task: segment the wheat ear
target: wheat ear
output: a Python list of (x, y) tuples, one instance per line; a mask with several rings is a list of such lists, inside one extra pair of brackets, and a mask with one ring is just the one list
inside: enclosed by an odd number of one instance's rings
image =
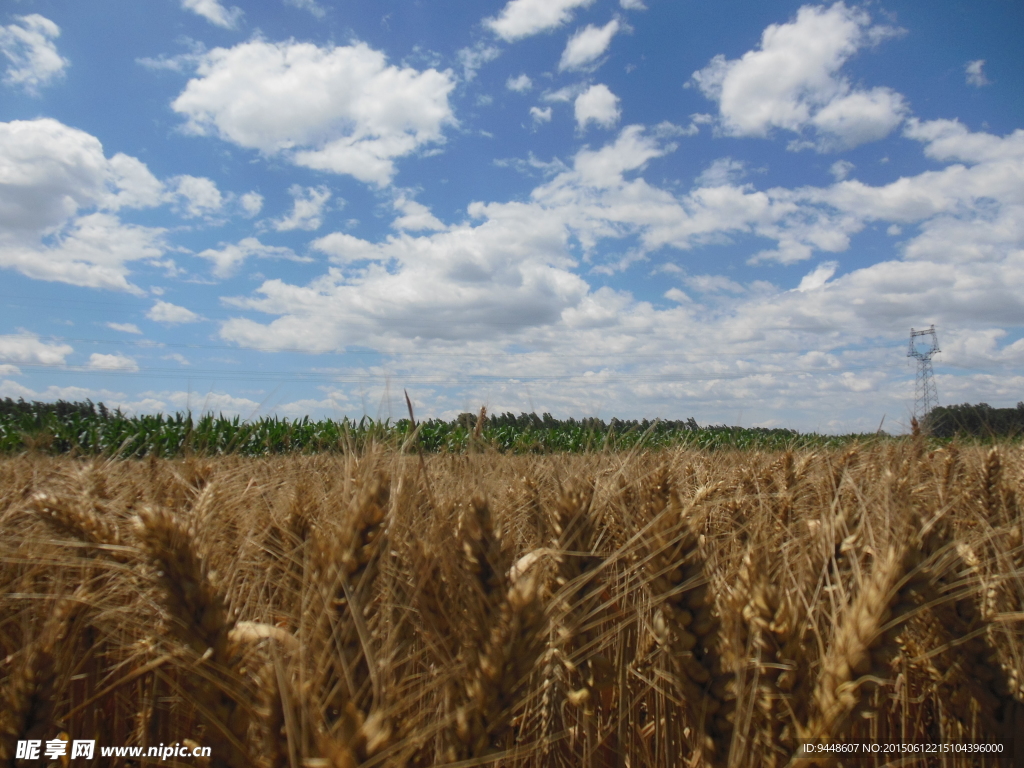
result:
[(471, 610), (471, 627), (460, 653), (467, 670), (467, 679), (452, 696), (456, 702), (453, 725), (448, 730), (446, 751), (450, 759), (463, 759), (485, 753), (489, 748), (490, 739), (487, 717), (490, 713), (483, 710), (487, 696), (484, 669), (490, 664), (487, 658), (492, 635), (498, 631), (502, 614), (507, 612), (508, 589), (506, 559), (501, 550), (500, 540), (494, 529), (489, 504), (482, 495), (476, 494), (460, 516), (458, 533), (463, 552), (463, 563), (473, 580), (475, 606)]
[(457, 734), (466, 747), (465, 757), (481, 757), (501, 750), (512, 739), (511, 724), (514, 709), (521, 699), (542, 652), (545, 625), (544, 606), (532, 577), (526, 576), (509, 589), (504, 600), (500, 603), (498, 615), (494, 617), (489, 637), (474, 667), (470, 669), (465, 691), (465, 701), (456, 714)]
[(0, 692), (0, 700), (4, 705), (0, 712), (0, 760), (9, 760), (14, 764), (16, 743), (20, 740), (52, 738), (55, 733), (54, 712), (57, 701), (56, 683), (58, 675), (56, 655), (59, 647), (71, 633), (74, 620), (81, 612), (85, 604), (77, 593), (73, 598), (64, 598), (57, 601), (37, 640), (27, 648), (21, 662)]
[(239, 650), (231, 641), (230, 635), (235, 623), (226, 610), (223, 595), (211, 582), (207, 566), (195, 547), (195, 534), (166, 509), (146, 507), (139, 514), (135, 527), (142, 547), (156, 571), (156, 579), (169, 620), (168, 626), (172, 633), (201, 660), (209, 662), (210, 674), (189, 675), (194, 683), (191, 690), (208, 725), (206, 740), (213, 752), (214, 765), (242, 768), (252, 763), (245, 746), (250, 720), (250, 707), (242, 702), (246, 698), (238, 679)]
[[(832, 642), (824, 658), (812, 699), (814, 714), (807, 726), (802, 729), (801, 738), (808, 742), (826, 742), (844, 735), (851, 716), (860, 704), (864, 688), (888, 677), (895, 639), (905, 614), (894, 619), (892, 606), (900, 592), (897, 586), (909, 563), (906, 550), (888, 549), (875, 563), (872, 570), (843, 614)], [(790, 765), (831, 765), (835, 761), (830, 758), (811, 758), (798, 753)]]
[(339, 755), (348, 750), (364, 758), (370, 745), (379, 750), (386, 744), (387, 728), (378, 717), (368, 717), (359, 704), (366, 699), (366, 687), (372, 688), (373, 700), (378, 703), (381, 695), (378, 672), (372, 653), (370, 620), (375, 606), (372, 594), (379, 553), (385, 536), (385, 523), (390, 494), (390, 477), (380, 472), (360, 486), (349, 519), (349, 527), (340, 541), (318, 541), (319, 579), (328, 608), (339, 626), (337, 633), (343, 656), (341, 669), (337, 670), (324, 703), (327, 716), (328, 733), (336, 746), (331, 748)]
[(47, 493), (36, 493), (29, 501), (28, 508), (59, 530), (89, 544), (112, 547), (106, 550), (107, 554), (118, 561), (127, 562), (128, 556), (115, 548), (122, 543), (117, 528), (92, 509), (83, 504)]
[[(749, 708), (749, 722), (734, 723), (746, 736), (746, 751), (755, 750), (765, 768), (777, 765), (786, 750), (795, 748), (795, 735), (791, 718), (801, 710), (803, 683), (806, 673), (799, 661), (802, 652), (800, 617), (794, 601), (769, 579), (766, 559), (751, 550), (744, 557), (738, 577), (737, 599), (732, 602), (741, 604), (739, 611), (742, 620), (741, 640), (753, 664), (753, 706)], [(746, 663), (741, 663), (739, 673), (746, 673)]]
[(735, 674), (721, 669), (718, 638), (719, 623), (699, 542), (699, 536), (691, 518), (691, 512), (718, 492), (720, 484), (701, 486), (684, 506), (673, 488), (671, 503), (664, 513), (668, 526), (654, 538), (652, 560), (656, 571), (651, 583), (652, 594), (662, 601), (660, 615), (655, 616), (655, 630), (658, 642), (669, 652), (677, 684), (692, 718), (702, 734), (699, 749), (706, 761), (716, 765), (724, 764), (732, 736), (735, 697), (731, 692)]

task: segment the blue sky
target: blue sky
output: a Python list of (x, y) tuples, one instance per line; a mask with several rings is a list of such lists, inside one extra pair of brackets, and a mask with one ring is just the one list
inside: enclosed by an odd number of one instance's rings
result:
[(1012, 406), (1024, 397), (1024, 13), (1020, 2), (700, 3), (660, 0), (489, 0), (482, 2), (275, 0), (236, 4), (219, 0), (114, 0), (104, 3), (13, 0), (0, 22), (0, 396), (104, 401), (130, 412), (209, 410), (242, 415), (402, 417), (407, 389), (420, 416), (450, 417), (467, 410), (551, 412), (557, 416), (658, 417), (831, 432), (905, 428), (913, 403), (914, 367), (905, 355), (909, 330), (935, 324), (942, 350), (934, 360), (940, 402)]

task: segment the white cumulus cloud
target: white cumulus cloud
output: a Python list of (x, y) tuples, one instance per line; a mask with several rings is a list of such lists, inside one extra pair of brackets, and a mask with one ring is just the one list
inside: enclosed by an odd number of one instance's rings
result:
[[(763, 31), (760, 47), (732, 61), (719, 54), (707, 66), (692, 75), (701, 92), (718, 103), (722, 129), (727, 135), (765, 137), (775, 127), (800, 134), (810, 131), (817, 139), (809, 144), (824, 152), (851, 147), (886, 136), (905, 119), (907, 108), (901, 95), (887, 88), (857, 89), (841, 73), (841, 67), (859, 50), (900, 32), (888, 26), (872, 25), (868, 13), (839, 2), (829, 7), (803, 5), (792, 22), (771, 25)], [(806, 139), (793, 144), (797, 148), (808, 144)]]
[(327, 203), (333, 195), (326, 186), (304, 188), (297, 184), (291, 186), (288, 191), (293, 198), (293, 209), (289, 215), (273, 222), (274, 228), (278, 231), (302, 230), (311, 231), (319, 228), (322, 223), (322, 214)]
[(571, 20), (574, 12), (577, 8), (590, 6), (594, 0), (510, 0), (496, 18), (486, 18), (484, 24), (505, 41), (511, 42), (559, 27)]
[(235, 28), (244, 12), (238, 7), (225, 8), (218, 0), (182, 0), (181, 5), (183, 9), (188, 10), (201, 16), (214, 25), (229, 29)]
[(704, 274), (685, 277), (684, 281), (688, 288), (698, 293), (705, 294), (723, 293), (742, 294), (746, 289), (735, 281), (722, 275), (714, 275)]
[(474, 79), (479, 69), (485, 64), (497, 58), (501, 52), (499, 48), (479, 41), (476, 45), (463, 48), (457, 52), (457, 57), (463, 68), (463, 79), (468, 82)]
[(537, 106), (531, 107), (529, 112), (535, 123), (536, 124), (551, 122), (553, 111), (551, 107), (541, 108)]
[(134, 372), (140, 370), (137, 362), (132, 358), (119, 353), (110, 354), (96, 353), (92, 353), (89, 358), (88, 367), (95, 370), (104, 370)]
[(695, 182), (698, 187), (716, 187), (731, 184), (743, 177), (746, 172), (745, 163), (725, 156), (714, 161), (696, 178)]
[[(480, 223), (464, 223), (433, 234), (416, 236), (401, 232), (377, 244), (336, 232), (312, 243), (336, 264), (328, 274), (305, 287), (289, 285), (279, 280), (268, 280), (259, 288), (260, 297), (234, 299), (237, 306), (281, 316), (266, 325), (244, 318), (233, 318), (222, 325), (221, 336), (238, 344), (275, 348), (297, 348), (323, 352), (355, 341), (389, 337), (470, 339), (556, 321), (562, 309), (574, 305), (586, 291), (586, 282), (568, 270), (575, 264), (567, 252), (568, 236), (558, 216), (548, 215), (531, 204), (471, 204), (469, 214)], [(354, 268), (353, 262), (369, 263)]]
[(10, 243), (0, 246), (0, 266), (12, 268), (32, 279), (67, 283), (78, 286), (141, 293), (140, 289), (128, 281), (128, 264), (133, 261), (158, 259), (164, 252), (163, 229), (124, 224), (113, 214), (98, 212), (77, 217), (61, 230), (60, 237), (47, 244)]
[(4, 72), (3, 81), (6, 85), (21, 88), (33, 95), (38, 93), (39, 88), (49, 84), (62, 75), (69, 64), (68, 60), (60, 55), (53, 41), (60, 35), (60, 29), (54, 22), (39, 14), (16, 17), (16, 23), (0, 27), (0, 51), (7, 60), (8, 65)]
[(54, 365), (61, 365), (65, 363), (66, 357), (74, 351), (72, 347), (66, 344), (47, 343), (40, 340), (36, 334), (18, 334), (0, 335), (0, 361), (17, 364)]
[(982, 59), (969, 62), (965, 67), (965, 75), (967, 84), (977, 87), (981, 87), (990, 84), (990, 82), (984, 73), (983, 68), (986, 61)]
[(158, 300), (146, 313), (147, 318), (156, 322), (167, 324), (179, 324), (195, 322), (201, 319), (199, 315), (184, 307), (160, 300)]
[(242, 195), (239, 199), (239, 203), (246, 217), (251, 218), (257, 216), (262, 209), (264, 201), (264, 197), (256, 191), (251, 191)]
[(168, 185), (170, 189), (169, 196), (180, 208), (183, 214), (188, 217), (198, 217), (207, 216), (219, 212), (224, 204), (224, 199), (215, 182), (208, 178), (182, 175), (170, 179)]
[(804, 292), (821, 289), (835, 273), (838, 267), (838, 263), (834, 261), (822, 263), (811, 272), (804, 276), (795, 290), (798, 292)]
[(1024, 161), (1024, 129), (1017, 129), (1006, 137), (1001, 137), (985, 132), (972, 132), (957, 120), (942, 119), (922, 121), (915, 118), (909, 120), (904, 131), (905, 136), (925, 143), (925, 155), (942, 162), (957, 160), (970, 163), (997, 163), (1001, 161)]
[[(207, 249), (197, 254), (201, 258), (211, 261), (213, 265), (213, 274), (219, 278), (225, 278), (235, 274), (240, 266), (250, 257), (287, 259), (292, 261), (307, 262), (312, 260), (307, 257), (301, 257), (297, 255), (289, 248), (264, 244), (254, 237), (242, 238), (237, 244), (227, 244), (221, 243), (218, 249)], [(161, 322), (181, 322), (179, 321), (169, 321), (160, 319)], [(159, 318), (150, 316), (152, 320)]]
[(578, 31), (569, 39), (559, 62), (559, 71), (571, 70), (584, 68), (592, 64), (606, 52), (615, 34), (619, 32), (621, 25), (618, 19), (613, 19), (603, 27), (589, 25)]
[(889, 88), (877, 87), (867, 91), (855, 91), (832, 100), (814, 114), (810, 124), (820, 133), (817, 148), (823, 151), (845, 149), (884, 138), (901, 123), (908, 111), (902, 96)]
[(0, 185), (0, 267), (12, 268), (34, 279), (64, 282), (82, 286), (139, 292), (128, 280), (130, 261), (156, 259), (164, 253), (163, 229), (124, 224), (116, 214), (117, 209), (150, 207), (162, 203), (163, 186), (138, 159), (121, 154), (107, 158), (99, 141), (91, 135), (48, 118), (34, 120), (0, 123), (0, 174), (5, 182)]
[(407, 231), (423, 231), (428, 230), (437, 231), (446, 229), (445, 224), (435, 217), (427, 206), (403, 194), (398, 196), (393, 203), (395, 210), (401, 214), (392, 223), (392, 228)]
[(613, 128), (620, 118), (619, 99), (605, 84), (595, 84), (576, 97), (574, 104), (575, 119), (579, 130), (585, 130), (590, 122), (594, 122), (605, 128)]
[(854, 164), (845, 160), (839, 160), (830, 165), (830, 173), (832, 174), (836, 181), (841, 181), (847, 178), (854, 168)]
[(279, 43), (255, 40), (228, 49), (216, 48), (201, 56), (196, 75), (172, 104), (173, 109), (187, 118), (186, 130), (196, 135), (214, 135), (242, 147), (258, 150), (266, 155), (281, 155), (300, 166), (353, 176), (362, 181), (385, 187), (395, 173), (394, 161), (426, 145), (444, 142), (443, 127), (456, 123), (447, 97), (456, 84), (452, 73), (388, 65), (384, 55), (363, 43), (324, 47), (291, 41)]
[[(195, 392), (177, 391), (171, 392), (154, 393), (179, 408), (205, 413), (214, 413), (226, 415), (238, 415), (246, 419), (251, 418), (259, 411), (261, 404), (250, 399), (221, 392), (210, 392), (198, 397)], [(166, 407), (153, 410), (167, 411)]]
[(516, 77), (509, 77), (506, 82), (506, 88), (519, 93), (524, 93), (530, 90), (533, 85), (531, 78), (524, 73)]
[(324, 18), (327, 11), (314, 0), (285, 0), (286, 4), (309, 12), (316, 18), (320, 19)]

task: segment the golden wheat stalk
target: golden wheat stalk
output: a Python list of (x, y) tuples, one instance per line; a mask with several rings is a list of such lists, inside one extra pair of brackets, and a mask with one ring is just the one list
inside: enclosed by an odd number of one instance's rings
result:
[(73, 501), (63, 496), (59, 496), (49, 493), (35, 493), (29, 501), (27, 508), (61, 531), (79, 540), (104, 548), (107, 555), (126, 563), (129, 556), (118, 548), (121, 542), (117, 527), (100, 515), (97, 511), (78, 500)]
[(481, 757), (499, 752), (512, 746), (514, 736), (511, 725), (514, 712), (522, 698), (544, 648), (545, 623), (544, 606), (533, 579), (525, 576), (510, 588), (493, 621), (489, 637), (474, 666), (469, 671), (469, 677), (464, 689), (465, 699), (456, 712), (456, 734), (465, 747), (460, 751), (464, 757)]
[[(861, 585), (853, 600), (844, 610), (832, 641), (824, 658), (812, 698), (813, 716), (799, 734), (805, 742), (826, 743), (844, 736), (851, 717), (861, 704), (865, 687), (874, 686), (889, 676), (889, 668), (893, 655), (893, 636), (900, 626), (900, 620), (894, 621), (891, 607), (899, 594), (898, 586), (908, 564), (906, 551), (892, 547), (876, 558), (871, 572)], [(832, 765), (835, 759), (810, 758), (798, 753), (791, 765)], [(882, 632), (887, 624), (890, 632)]]
[(724, 764), (729, 751), (736, 703), (733, 689), (735, 670), (725, 670), (720, 659), (719, 624), (706, 561), (701, 549), (693, 513), (720, 491), (720, 483), (700, 486), (684, 505), (674, 488), (669, 506), (664, 511), (666, 526), (656, 534), (651, 545), (655, 574), (650, 584), (655, 600), (661, 604), (660, 614), (655, 617), (656, 638), (669, 654), (678, 688), (695, 727), (701, 735), (697, 740), (698, 751), (704, 755), (705, 761), (717, 765)]
[(206, 739), (213, 752), (214, 764), (239, 768), (251, 764), (252, 760), (246, 747), (252, 707), (251, 696), (240, 674), (241, 649), (230, 641), (235, 622), (226, 609), (223, 594), (211, 581), (208, 567), (196, 548), (196, 533), (180, 522), (174, 514), (164, 508), (142, 508), (136, 522), (136, 533), (153, 567), (171, 633), (193, 653), (189, 664), (205, 665), (208, 671), (204, 674), (198, 668), (193, 675), (190, 693), (195, 697), (197, 707), (207, 721)]
[(58, 701), (57, 681), (59, 673), (58, 656), (70, 638), (75, 620), (85, 608), (84, 594), (80, 591), (73, 596), (57, 600), (37, 639), (26, 648), (13, 672), (7, 677), (0, 693), (0, 760), (10, 760), (13, 766), (18, 740), (38, 740), (55, 738), (59, 729), (54, 718)]

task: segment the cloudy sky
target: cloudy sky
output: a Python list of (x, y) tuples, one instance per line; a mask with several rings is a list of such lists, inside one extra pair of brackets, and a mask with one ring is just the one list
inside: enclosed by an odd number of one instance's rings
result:
[(133, 412), (211, 410), (242, 415), (402, 417), (406, 388), (421, 416), (449, 417), (466, 410), (550, 412), (557, 416), (658, 417), (831, 432), (905, 428), (913, 403), (914, 367), (906, 355), (909, 330), (935, 324), (942, 351), (934, 359), (940, 402), (1013, 406), (1024, 397), (1024, 9), (1017, 0), (882, 0), (865, 4), (658, 0), (183, 0), (10, 0), (0, 13), (0, 396), (103, 401)]

